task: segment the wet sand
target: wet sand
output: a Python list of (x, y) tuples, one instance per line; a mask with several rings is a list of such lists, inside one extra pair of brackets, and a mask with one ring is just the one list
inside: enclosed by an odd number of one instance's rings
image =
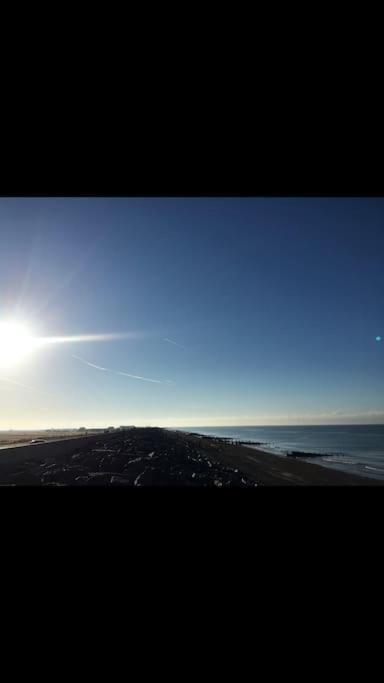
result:
[(228, 444), (226, 440), (201, 438), (191, 435), (189, 438), (205, 442), (204, 447), (216, 456), (220, 462), (232, 465), (236, 463), (239, 468), (250, 476), (256, 477), (261, 485), (276, 485), (351, 486), (383, 485), (384, 481), (335, 470), (297, 459), (280, 457), (251, 446)]
[(382, 481), (329, 469), (315, 464), (276, 456), (248, 446), (228, 444), (224, 439), (212, 438), (157, 428), (136, 428), (81, 440), (75, 446), (68, 440), (68, 449), (61, 444), (60, 456), (56, 453), (54, 444), (46, 444), (44, 448), (34, 450), (33, 446), (27, 448), (25, 455), (15, 457), (20, 448), (0, 453), (0, 486), (85, 486), (172, 487), (256, 488), (262, 486), (361, 486), (382, 485)]

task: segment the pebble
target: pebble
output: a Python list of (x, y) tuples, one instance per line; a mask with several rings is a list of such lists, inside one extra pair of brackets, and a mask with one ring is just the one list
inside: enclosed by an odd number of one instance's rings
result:
[(70, 452), (65, 456), (60, 456), (52, 463), (53, 457), (49, 457), (45, 462), (30, 460), (23, 462), (23, 470), (7, 473), (8, 484), (40, 483), (44, 486), (51, 485), (72, 485), (169, 486), (238, 487), (255, 487), (256, 483), (235, 469), (218, 462), (209, 460), (212, 452), (209, 442), (200, 452), (193, 442), (187, 442), (159, 429), (144, 429), (136, 428), (133, 439), (123, 439), (116, 434), (108, 436), (108, 443), (99, 442), (87, 447), (82, 451)]
[(111, 478), (110, 483), (113, 484), (129, 485), (131, 483), (128, 479), (118, 475), (113, 475)]

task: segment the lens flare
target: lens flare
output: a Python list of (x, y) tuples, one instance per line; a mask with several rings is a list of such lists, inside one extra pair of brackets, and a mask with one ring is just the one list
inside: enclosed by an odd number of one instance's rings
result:
[(0, 324), (0, 368), (7, 368), (16, 365), (32, 352), (37, 349), (41, 349), (49, 345), (79, 343), (115, 341), (141, 338), (146, 335), (140, 332), (120, 332), (89, 334), (84, 334), (61, 336), (46, 336), (48, 337), (35, 336), (25, 325), (20, 322), (14, 321), (2, 321)]
[(36, 339), (23, 323), (5, 321), (0, 323), (0, 368), (8, 368), (20, 362), (34, 350), (38, 344)]

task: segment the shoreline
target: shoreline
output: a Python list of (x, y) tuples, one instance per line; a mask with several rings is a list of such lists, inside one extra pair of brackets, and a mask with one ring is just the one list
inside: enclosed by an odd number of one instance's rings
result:
[(251, 476), (258, 477), (261, 484), (270, 485), (349, 486), (380, 486), (384, 485), (383, 479), (360, 475), (336, 468), (303, 459), (291, 458), (265, 451), (261, 447), (243, 444), (239, 445), (234, 445), (229, 437), (210, 436), (198, 433), (178, 432), (205, 445), (210, 444), (211, 450), (220, 461), (229, 464), (235, 464)]
[(82, 486), (169, 487), (251, 488), (265, 486), (378, 486), (384, 484), (383, 480), (360, 476), (294, 458), (282, 458), (249, 445), (234, 445), (222, 438), (158, 428), (134, 428), (116, 433), (96, 435), (8, 449), (0, 457), (0, 486)]
[[(334, 444), (332, 438), (322, 439), (322, 434), (314, 434), (315, 439), (296, 437), (292, 438), (286, 433), (279, 440), (279, 435), (273, 432), (275, 427), (271, 428), (272, 433), (265, 433), (268, 428), (256, 428), (250, 440), (245, 434), (241, 434), (242, 428), (221, 428), (217, 431), (213, 428), (203, 428), (200, 433), (196, 427), (192, 431), (182, 428), (181, 433), (187, 434), (205, 439), (214, 439), (238, 446), (245, 446), (278, 458), (286, 462), (293, 460), (315, 464), (330, 471), (350, 474), (363, 479), (374, 479), (384, 483), (384, 451), (380, 456), (380, 450), (372, 448), (373, 441), (369, 442), (370, 434), (365, 448), (360, 434), (355, 443), (349, 434), (349, 442), (343, 445), (337, 434)], [(354, 425), (356, 427), (373, 428), (377, 425)], [(254, 428), (245, 428), (245, 433)], [(312, 429), (309, 425), (307, 429)], [(259, 441), (260, 437), (264, 440)]]

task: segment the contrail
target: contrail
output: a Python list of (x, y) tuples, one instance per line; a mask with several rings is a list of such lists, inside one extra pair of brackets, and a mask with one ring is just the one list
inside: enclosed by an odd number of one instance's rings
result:
[(114, 371), (108, 370), (108, 369), (89, 362), (77, 356), (72, 354), (72, 357), (76, 359), (89, 366), (102, 371), (112, 372)]
[(132, 378), (150, 382), (155, 383), (159, 383), (163, 384), (163, 382), (162, 381), (153, 379), (147, 378), (140, 376), (133, 375), (125, 372), (120, 371), (115, 374), (123, 375)]
[(36, 392), (36, 391), (45, 395), (52, 396), (56, 396), (58, 395), (51, 392), (47, 392), (45, 391), (20, 382), (18, 382), (9, 378), (0, 376), (0, 381), (4, 381), (23, 388)]
[(35, 388), (30, 386), (16, 381), (5, 377), (0, 377), (0, 380), (3, 381), (14, 384), (14, 385), (31, 390), (36, 390)]
[(158, 383), (162, 384), (167, 383), (171, 383), (169, 380), (165, 382), (158, 380), (135, 375), (126, 372), (120, 371), (116, 371), (106, 368), (97, 365), (89, 362), (84, 359), (72, 354), (72, 357), (87, 365), (96, 369), (118, 375), (126, 376), (130, 378), (136, 379), (153, 383)]
[(163, 341), (167, 342), (185, 350), (186, 350), (186, 347), (181, 345), (174, 341), (168, 338), (163, 338)]

